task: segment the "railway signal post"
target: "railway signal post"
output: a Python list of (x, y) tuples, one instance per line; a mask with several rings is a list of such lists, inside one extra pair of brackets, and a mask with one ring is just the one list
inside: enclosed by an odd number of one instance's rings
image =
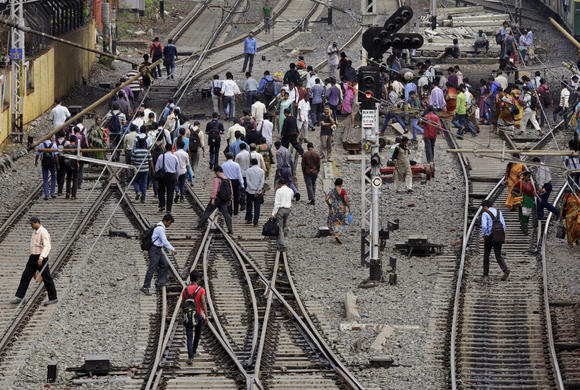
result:
[[(407, 6), (402, 6), (388, 18), (382, 27), (370, 27), (364, 32), (362, 41), (363, 48), (367, 51), (370, 65), (359, 68), (359, 101), (361, 105), (362, 122), (361, 131), (361, 265), (369, 265), (370, 271), (369, 281), (382, 281), (382, 265), (380, 249), (385, 247), (384, 241), (388, 236), (388, 231), (384, 232), (380, 227), (379, 217), (382, 180), (380, 173), (381, 163), (379, 152), (379, 110), (383, 86), (380, 81), (380, 74), (379, 65), (385, 52), (391, 48), (395, 51), (399, 51), (403, 49), (415, 49), (421, 47), (424, 41), (420, 34), (410, 33), (396, 33), (413, 18), (413, 10)], [(370, 171), (367, 167), (367, 154), (370, 154)]]

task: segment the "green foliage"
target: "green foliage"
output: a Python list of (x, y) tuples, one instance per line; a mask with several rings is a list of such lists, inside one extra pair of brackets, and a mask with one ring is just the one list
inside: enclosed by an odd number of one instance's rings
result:
[(105, 56), (101, 55), (98, 62), (104, 67), (109, 69), (114, 70), (115, 68), (114, 64), (113, 63), (113, 59), (110, 57)]

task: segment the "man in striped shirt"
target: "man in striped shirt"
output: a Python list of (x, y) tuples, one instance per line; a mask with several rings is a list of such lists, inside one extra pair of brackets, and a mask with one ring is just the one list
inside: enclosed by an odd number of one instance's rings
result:
[(27, 289), (30, 281), (37, 271), (41, 274), (48, 296), (48, 301), (44, 301), (44, 305), (50, 305), (58, 302), (55, 285), (51, 276), (48, 264), (48, 258), (51, 248), (51, 242), (49, 233), (41, 224), (39, 218), (35, 217), (30, 217), (29, 222), (33, 230), (30, 245), (30, 255), (17, 290), (15, 299), (11, 301), (12, 305), (21, 303), (26, 294)]

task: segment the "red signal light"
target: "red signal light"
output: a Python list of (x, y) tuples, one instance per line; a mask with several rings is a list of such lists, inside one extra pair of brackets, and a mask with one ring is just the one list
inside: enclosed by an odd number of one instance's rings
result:
[(370, 98), (371, 100), (373, 96), (372, 92), (366, 92), (365, 94), (365, 98), (370, 100)]

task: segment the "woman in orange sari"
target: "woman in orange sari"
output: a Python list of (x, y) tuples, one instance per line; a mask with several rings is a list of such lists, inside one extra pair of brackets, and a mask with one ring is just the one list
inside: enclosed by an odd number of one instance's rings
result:
[(566, 194), (563, 203), (562, 214), (561, 218), (565, 220), (568, 245), (571, 247), (580, 240), (580, 190), (576, 190), (575, 195), (571, 193)]
[(508, 196), (505, 205), (509, 210), (513, 209), (512, 191), (515, 185), (520, 179), (520, 174), (527, 170), (524, 164), (517, 162), (509, 162), (506, 168), (505, 178), (508, 188)]
[(456, 88), (449, 82), (446, 83), (447, 91), (445, 96), (446, 104), (446, 109), (448, 113), (453, 114), (455, 110), (456, 106), (457, 92)]

